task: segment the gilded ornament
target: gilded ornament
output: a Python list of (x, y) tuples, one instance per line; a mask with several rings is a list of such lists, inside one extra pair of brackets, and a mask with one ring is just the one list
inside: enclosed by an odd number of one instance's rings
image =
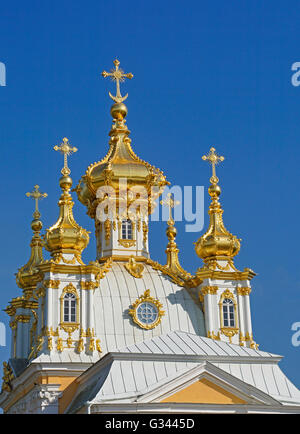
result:
[(221, 189), (218, 184), (219, 179), (216, 175), (215, 165), (224, 160), (224, 158), (217, 155), (214, 148), (210, 148), (210, 153), (202, 158), (210, 162), (212, 166), (212, 176), (210, 179), (211, 184), (208, 190), (212, 201), (209, 210), (210, 221), (208, 231), (195, 243), (195, 247), (197, 255), (204, 260), (205, 264), (213, 263), (214, 267), (218, 266), (221, 271), (229, 270), (229, 261), (224, 269), (218, 262), (219, 261), (230, 259), (232, 264), (232, 258), (237, 255), (240, 249), (240, 241), (237, 237), (233, 235), (225, 228), (222, 217), (223, 211), (219, 202), (219, 197), (221, 193)]
[[(164, 188), (168, 183), (163, 172), (146, 162), (140, 159), (134, 152), (131, 146), (131, 141), (129, 137), (130, 132), (127, 127), (125, 118), (127, 114), (127, 108), (123, 102), (127, 95), (124, 98), (120, 93), (120, 81), (125, 78), (132, 78), (131, 74), (125, 74), (119, 70), (119, 62), (115, 61), (115, 69), (110, 72), (103, 72), (103, 76), (109, 76), (116, 81), (117, 87), (117, 94), (114, 96), (110, 95), (115, 102), (111, 108), (111, 114), (113, 118), (113, 124), (110, 131), (109, 149), (107, 155), (100, 161), (94, 163), (89, 166), (75, 189), (79, 200), (88, 207), (88, 214), (92, 219), (97, 219), (97, 192), (99, 188), (108, 185), (114, 189), (116, 195), (109, 197), (116, 210), (117, 216), (115, 217), (120, 217), (123, 211), (124, 199), (124, 193), (121, 187), (120, 181), (126, 179), (129, 192), (132, 186), (146, 192), (139, 199), (141, 215), (147, 215), (153, 211), (156, 199), (162, 194)], [(126, 196), (126, 213), (130, 206), (131, 201)], [(125, 194), (127, 196), (127, 187)]]
[(2, 391), (11, 392), (12, 390), (12, 381), (15, 377), (12, 370), (11, 366), (7, 362), (3, 362), (3, 375), (2, 380), (3, 380), (1, 393)]
[(59, 337), (57, 340), (57, 351), (62, 352), (63, 350), (63, 342), (62, 338)]
[(217, 294), (218, 290), (218, 286), (205, 286), (201, 288), (200, 291), (202, 294), (204, 296), (208, 294), (214, 295)]
[(93, 265), (95, 265), (97, 270), (95, 274), (95, 279), (98, 283), (100, 280), (100, 279), (104, 278), (107, 272), (111, 269), (112, 263), (113, 261), (111, 257), (107, 259), (102, 266), (97, 262), (93, 263)]
[(95, 281), (81, 281), (80, 283), (81, 289), (86, 290), (92, 290), (96, 289), (99, 285), (99, 282)]
[(24, 266), (19, 269), (16, 275), (16, 281), (18, 286), (24, 290), (25, 297), (29, 299), (33, 296), (33, 292), (38, 282), (42, 281), (43, 273), (39, 269), (39, 265), (44, 262), (43, 258), (42, 249), (43, 245), (42, 240), (40, 233), (43, 226), (40, 219), (41, 215), (38, 208), (38, 201), (46, 197), (47, 197), (47, 193), (41, 193), (39, 190), (39, 186), (35, 185), (33, 191), (26, 193), (26, 196), (35, 199), (35, 210), (33, 214), (33, 219), (31, 225), (31, 227), (34, 233), (30, 245), (31, 251), (29, 260)]
[(167, 223), (168, 226), (166, 232), (169, 241), (166, 248), (167, 260), (166, 268), (172, 272), (176, 276), (177, 276), (185, 281), (190, 279), (192, 276), (184, 270), (180, 264), (178, 254), (179, 250), (175, 241), (176, 237), (177, 231), (174, 225), (175, 223), (172, 214), (172, 209), (180, 203), (179, 201), (175, 201), (173, 195), (170, 193), (168, 193), (165, 200), (160, 201), (162, 205), (168, 206), (169, 212), (169, 217)]
[(214, 332), (215, 331), (208, 331), (207, 333), (207, 337), (215, 340), (220, 340), (220, 333), (219, 331), (216, 335)]
[(110, 73), (103, 71), (102, 74), (103, 77), (109, 77), (114, 81), (116, 82), (116, 96), (113, 96), (109, 91), (109, 95), (111, 99), (117, 103), (121, 103), (125, 100), (127, 99), (128, 95), (127, 93), (123, 98), (120, 92), (120, 82), (126, 81), (125, 80), (125, 78), (132, 79), (134, 74), (130, 73), (124, 73), (124, 71), (120, 68), (119, 67), (120, 63), (117, 58), (113, 63), (114, 63), (116, 69), (112, 69)]
[(234, 308), (234, 324), (237, 325), (238, 323), (237, 306), (237, 302), (235, 297), (233, 293), (228, 289), (227, 289), (221, 294), (220, 298), (219, 303), (220, 323), (221, 325), (220, 329), (222, 334), (223, 334), (229, 338), (229, 342), (232, 343), (232, 337), (238, 333), (239, 332), (239, 328), (238, 327), (234, 327), (224, 326), (223, 311), (222, 312), (223, 303), (224, 299), (228, 299), (232, 300)]
[(94, 338), (90, 338), (89, 345), (89, 351), (94, 351), (95, 349), (95, 340)]
[[(69, 284), (64, 287), (62, 293), (60, 297), (60, 315), (61, 321), (59, 325), (61, 329), (63, 329), (67, 334), (68, 332), (69, 336), (76, 330), (80, 327), (79, 320), (79, 296), (76, 289), (74, 285), (70, 282)], [(66, 293), (70, 293), (75, 295), (76, 301), (76, 323), (66, 322), (64, 320), (64, 310), (63, 305), (64, 301), (64, 297)]]
[(129, 273), (130, 274), (134, 277), (137, 278), (142, 278), (144, 267), (142, 264), (137, 263), (133, 255), (129, 259), (128, 263), (124, 264), (124, 266)]
[(52, 337), (48, 337), (48, 342), (47, 347), (48, 345), (48, 350), (51, 351), (53, 350), (53, 344)]
[(37, 346), (35, 350), (35, 354), (37, 354), (42, 350), (44, 342), (44, 337), (41, 335), (40, 334), (37, 338)]
[(77, 152), (78, 149), (75, 147), (71, 147), (68, 138), (64, 137), (62, 140), (62, 143), (59, 145), (54, 146), (54, 150), (62, 153), (64, 158), (64, 166), (61, 172), (63, 176), (68, 176), (71, 172), (68, 166), (67, 157), (73, 153)]
[(96, 339), (96, 349), (100, 354), (102, 351), (100, 344), (100, 339)]
[(33, 320), (32, 325), (30, 329), (30, 348), (32, 348), (34, 346), (36, 338), (36, 333), (38, 321), (38, 316), (35, 310), (33, 309), (31, 309), (31, 312), (34, 319)]
[(69, 336), (71, 335), (69, 335), (66, 342), (67, 342), (67, 348), (72, 348), (72, 342), (73, 342), (71, 337)]
[(162, 265), (159, 263), (150, 259), (146, 259), (146, 263), (150, 265), (153, 269), (158, 270), (162, 272), (162, 274), (166, 275), (171, 278), (172, 281), (178, 285), (183, 287), (186, 285), (186, 281), (184, 280), (182, 276), (180, 276), (180, 277), (170, 270), (166, 265)]
[(80, 338), (78, 342), (77, 349), (77, 350), (80, 354), (84, 349), (84, 342), (82, 338)]
[[(60, 181), (60, 186), (62, 190), (62, 193), (58, 204), (60, 212), (58, 220), (53, 226), (46, 230), (46, 233), (44, 237), (45, 247), (51, 254), (55, 263), (59, 263), (61, 261), (67, 264), (75, 264), (76, 260), (82, 265), (81, 252), (87, 245), (89, 241), (89, 233), (84, 229), (78, 225), (74, 218), (72, 209), (74, 204), (71, 196), (69, 192), (72, 185), (72, 180), (69, 175), (70, 174), (70, 170), (67, 164), (67, 156), (78, 150), (70, 146), (68, 139), (64, 138), (62, 144), (59, 146), (55, 146), (54, 149), (64, 154), (64, 166), (61, 172), (63, 175)], [(74, 256), (71, 260), (64, 258), (63, 254), (73, 254)]]
[(228, 337), (229, 339), (229, 343), (232, 343), (232, 337), (238, 333), (239, 332), (239, 328), (231, 327), (221, 327), (221, 333)]
[(49, 327), (51, 328), (46, 327), (45, 330), (45, 335), (48, 336), (54, 337), (59, 336), (59, 333), (58, 326), (55, 331), (54, 331), (52, 326)]
[(49, 279), (51, 280), (45, 280), (43, 281), (43, 285), (47, 288), (58, 289), (60, 284), (60, 280), (53, 280)]
[(249, 295), (251, 292), (251, 288), (249, 287), (238, 287), (236, 288), (237, 294), (237, 295), (244, 296)]
[[(132, 317), (133, 321), (137, 324), (142, 328), (146, 329), (150, 329), (154, 328), (159, 324), (160, 324), (162, 316), (165, 315), (165, 311), (161, 310), (163, 306), (160, 301), (150, 296), (150, 290), (148, 289), (132, 304), (132, 308), (129, 311), (129, 313)], [(139, 306), (143, 303), (148, 303), (151, 305), (155, 306), (157, 313), (156, 320), (150, 323), (145, 323), (140, 320), (138, 316), (138, 310)]]
[(106, 245), (108, 245), (111, 237), (111, 223), (109, 219), (107, 218), (104, 223), (105, 237)]
[(143, 240), (145, 244), (147, 241), (148, 230), (148, 226), (146, 222), (143, 221)]
[(118, 243), (122, 245), (123, 247), (128, 248), (132, 247), (136, 245), (136, 240), (130, 240), (120, 239), (119, 238)]
[(22, 314), (24, 315), (19, 315), (15, 316), (15, 321), (17, 322), (26, 323), (30, 322), (31, 317), (30, 315), (26, 315)]

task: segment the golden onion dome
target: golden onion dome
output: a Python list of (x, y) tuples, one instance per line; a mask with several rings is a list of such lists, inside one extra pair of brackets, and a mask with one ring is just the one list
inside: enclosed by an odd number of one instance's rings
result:
[[(72, 180), (70, 176), (70, 170), (67, 165), (67, 161), (66, 156), (78, 150), (75, 148), (71, 148), (67, 138), (63, 138), (63, 143), (59, 146), (55, 146), (54, 149), (60, 151), (64, 154), (64, 167), (61, 171), (63, 175), (59, 181), (62, 192), (58, 205), (60, 210), (59, 217), (56, 223), (46, 231), (44, 238), (44, 246), (51, 254), (54, 259), (58, 262), (63, 258), (63, 262), (74, 264), (76, 258), (79, 263), (82, 263), (81, 258), (81, 254), (84, 248), (85, 249), (89, 242), (89, 232), (83, 228), (75, 221), (72, 210), (74, 203), (69, 192), (72, 185)], [(67, 262), (62, 256), (62, 254), (73, 254), (73, 261), (72, 259)]]
[(128, 94), (122, 97), (119, 82), (127, 78), (131, 79), (134, 76), (130, 73), (126, 74), (119, 68), (120, 61), (116, 60), (114, 62), (115, 67), (109, 74), (105, 71), (101, 74), (105, 77), (110, 77), (117, 83), (117, 90), (116, 97), (108, 93), (115, 103), (111, 108), (111, 114), (113, 118), (113, 124), (110, 133), (109, 149), (107, 155), (100, 161), (94, 163), (89, 166), (75, 189), (79, 199), (88, 209), (88, 215), (95, 219), (97, 205), (100, 201), (98, 192), (100, 188), (109, 186), (114, 189), (117, 208), (122, 194), (120, 194), (120, 184), (124, 185), (125, 181), (127, 193), (133, 186), (135, 192), (139, 194), (144, 201), (148, 213), (152, 213), (155, 200), (162, 192), (167, 182), (163, 172), (150, 164), (140, 159), (133, 151), (131, 145), (131, 139), (128, 137), (130, 133), (126, 125), (127, 106), (122, 102), (127, 98)]
[(202, 158), (205, 160), (209, 160), (212, 164), (213, 170), (213, 174), (210, 180), (211, 184), (208, 191), (212, 201), (208, 212), (210, 219), (208, 230), (206, 232), (195, 244), (195, 248), (197, 255), (206, 263), (217, 260), (227, 260), (231, 259), (236, 255), (237, 255), (240, 249), (240, 240), (226, 229), (223, 222), (223, 210), (219, 202), (219, 197), (221, 193), (221, 189), (218, 183), (218, 179), (215, 172), (215, 166), (219, 161), (223, 161), (225, 157), (220, 157), (215, 153), (215, 149), (211, 148), (209, 155)]
[(97, 196), (98, 189), (107, 186), (112, 187), (116, 193), (116, 197), (120, 195), (120, 185), (124, 185), (125, 181), (127, 190), (133, 187), (142, 194), (146, 195), (148, 202), (148, 208), (150, 213), (153, 209), (153, 204), (155, 199), (160, 196), (167, 182), (163, 172), (150, 164), (140, 159), (133, 151), (131, 145), (131, 139), (128, 137), (130, 133), (126, 125), (125, 120), (127, 109), (123, 103), (117, 103), (112, 106), (111, 111), (114, 121), (112, 128), (109, 134), (111, 138), (109, 144), (109, 149), (107, 154), (101, 161), (91, 164), (87, 169), (84, 175), (75, 189), (79, 199), (88, 209), (88, 215), (94, 218), (98, 203)]
[(42, 250), (43, 244), (40, 232), (43, 226), (40, 219), (41, 215), (38, 209), (38, 201), (45, 197), (47, 197), (47, 193), (41, 193), (39, 190), (39, 186), (35, 184), (34, 191), (26, 193), (26, 196), (35, 199), (35, 210), (33, 214), (33, 219), (31, 223), (31, 227), (33, 232), (33, 236), (31, 240), (30, 247), (31, 251), (29, 260), (23, 267), (19, 268), (16, 274), (16, 281), (18, 286), (23, 289), (25, 298), (31, 298), (33, 290), (39, 281), (41, 281), (43, 277), (43, 273), (39, 270), (38, 266), (44, 262)]

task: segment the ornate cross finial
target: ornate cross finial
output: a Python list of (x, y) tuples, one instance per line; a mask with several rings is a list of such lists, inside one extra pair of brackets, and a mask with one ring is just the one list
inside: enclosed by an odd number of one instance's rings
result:
[(109, 91), (109, 95), (111, 99), (117, 103), (120, 103), (127, 99), (128, 95), (128, 92), (123, 98), (120, 92), (120, 81), (123, 82), (125, 81), (125, 78), (132, 79), (134, 74), (130, 73), (124, 73), (124, 71), (120, 68), (119, 67), (120, 63), (117, 59), (115, 60), (114, 61), (115, 69), (111, 69), (111, 72), (109, 73), (105, 71), (102, 72), (102, 76), (105, 77), (111, 77), (112, 81), (116, 81), (116, 96), (113, 96)]
[(172, 193), (168, 193), (165, 200), (163, 200), (160, 202), (162, 206), (163, 205), (168, 206), (169, 210), (169, 217), (168, 224), (174, 224), (174, 222), (172, 214), (172, 208), (176, 208), (174, 207), (180, 204), (180, 202), (179, 201), (175, 201), (174, 199), (174, 195)]
[(68, 167), (67, 160), (67, 156), (72, 154), (73, 153), (77, 152), (78, 149), (75, 147), (71, 147), (69, 142), (67, 138), (65, 137), (60, 145), (58, 146), (59, 145), (54, 146), (54, 150), (56, 151), (60, 151), (64, 156), (64, 166), (62, 170), (61, 169), (61, 173), (65, 176), (69, 175), (71, 172), (69, 168)]
[(207, 155), (202, 156), (203, 161), (204, 160), (208, 160), (211, 163), (212, 167), (212, 177), (210, 178), (210, 182), (213, 184), (217, 184), (219, 181), (218, 176), (217, 178), (216, 173), (215, 166), (221, 162), (224, 161), (225, 158), (223, 156), (219, 156), (215, 151), (216, 151), (214, 147), (213, 146), (210, 150), (209, 154)]
[(40, 217), (40, 215), (38, 207), (38, 201), (48, 196), (47, 193), (43, 193), (39, 191), (39, 185), (35, 185), (34, 188), (35, 189), (31, 192), (27, 192), (26, 195), (28, 197), (32, 197), (35, 201), (35, 210), (33, 215), (36, 219)]

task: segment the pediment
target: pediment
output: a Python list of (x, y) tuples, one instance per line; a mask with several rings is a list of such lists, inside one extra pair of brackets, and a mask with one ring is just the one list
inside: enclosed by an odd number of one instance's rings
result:
[(197, 366), (187, 371), (168, 382), (163, 385), (140, 397), (137, 402), (176, 403), (220, 404), (225, 405), (247, 404), (280, 405), (280, 403), (269, 395), (224, 371), (220, 368), (208, 362), (204, 362)]

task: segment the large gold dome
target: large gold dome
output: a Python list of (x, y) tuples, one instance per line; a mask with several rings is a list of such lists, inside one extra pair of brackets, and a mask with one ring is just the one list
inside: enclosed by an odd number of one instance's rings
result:
[[(147, 193), (146, 198), (148, 211), (150, 214), (153, 210), (153, 202), (162, 192), (167, 183), (166, 178), (161, 170), (142, 160), (135, 154), (131, 147), (131, 139), (128, 137), (130, 133), (126, 125), (125, 117), (127, 113), (127, 107), (122, 103), (117, 103), (112, 106), (111, 111), (114, 120), (110, 133), (109, 149), (107, 155), (101, 160), (90, 165), (80, 180), (75, 190), (77, 192), (78, 198), (88, 209), (88, 215), (95, 219), (96, 208), (99, 202), (97, 198), (97, 192), (100, 187), (109, 186), (114, 189), (116, 197), (120, 197), (120, 184), (126, 182), (127, 193), (134, 186), (135, 192), (140, 191), (140, 194)], [(127, 198), (129, 205), (130, 203), (130, 197)]]

